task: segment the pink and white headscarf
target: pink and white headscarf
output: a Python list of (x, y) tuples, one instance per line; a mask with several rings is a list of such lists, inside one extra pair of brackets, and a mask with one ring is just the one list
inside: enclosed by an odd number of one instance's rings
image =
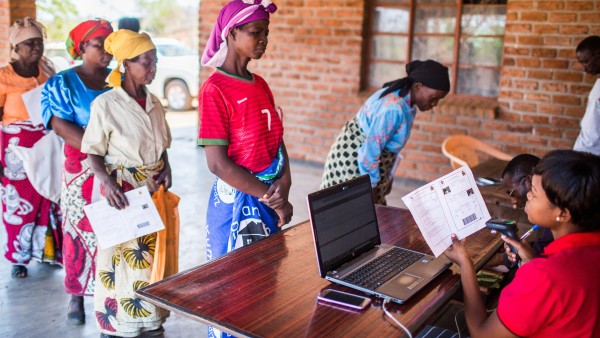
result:
[(227, 44), (226, 39), (231, 29), (253, 21), (264, 20), (269, 21), (270, 13), (274, 13), (277, 9), (276, 5), (269, 0), (233, 0), (222, 8), (208, 40), (201, 59), (201, 66), (218, 67), (222, 65), (227, 55)]

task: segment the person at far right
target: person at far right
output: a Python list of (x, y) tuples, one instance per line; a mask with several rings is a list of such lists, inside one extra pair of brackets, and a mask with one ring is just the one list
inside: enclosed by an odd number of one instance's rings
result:
[(589, 95), (586, 110), (581, 122), (581, 130), (574, 145), (573, 150), (589, 152), (600, 156), (600, 77), (598, 77), (600, 74), (600, 36), (589, 36), (580, 42), (576, 49), (576, 57), (583, 67), (584, 72), (597, 77), (594, 85)]
[[(453, 245), (445, 251), (445, 256), (460, 267), (463, 289), (466, 320), (471, 337), (598, 337), (600, 333), (600, 268), (600, 207), (600, 157), (589, 153), (566, 150), (553, 150), (534, 167), (531, 190), (527, 195), (525, 210), (531, 223), (551, 230), (555, 240), (547, 246), (539, 257), (533, 259), (519, 268), (513, 281), (501, 291), (497, 309), (488, 315), (479, 290), (472, 261), (465, 249), (465, 240), (460, 241), (452, 234)], [(521, 243), (502, 235), (503, 240), (520, 250)]]
[(449, 71), (447, 67), (434, 60), (410, 61), (406, 66), (407, 77), (386, 83), (377, 91), (370, 96), (355, 116), (343, 126), (332, 146), (326, 160), (320, 189), (326, 188), (369, 173), (375, 204), (387, 205), (385, 197), (391, 190), (395, 166), (400, 152), (408, 141), (417, 110), (428, 111), (437, 105), (448, 93), (450, 89)]

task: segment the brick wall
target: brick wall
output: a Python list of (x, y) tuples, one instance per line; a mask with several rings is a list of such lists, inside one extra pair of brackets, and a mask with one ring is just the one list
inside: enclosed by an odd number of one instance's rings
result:
[[(421, 180), (431, 180), (451, 170), (448, 160), (441, 154), (440, 146), (444, 138), (453, 133), (468, 134), (495, 145), (508, 153), (532, 152), (539, 155), (551, 149), (559, 147), (570, 148), (579, 132), (578, 122), (584, 111), (585, 98), (591, 88), (592, 78), (584, 75), (575, 59), (574, 49), (578, 41), (589, 34), (600, 34), (600, 1), (542, 1), (508, 0), (507, 19), (500, 97), (496, 100), (455, 97), (447, 98), (433, 111), (419, 113), (396, 175)], [(264, 77), (273, 91), (278, 105), (284, 109), (285, 141), (291, 157), (323, 164), (330, 146), (342, 125), (355, 114), (370, 93), (360, 91), (360, 66), (365, 2), (357, 0), (278, 0), (279, 9), (271, 18), (269, 46), (262, 60), (250, 62), (250, 69)], [(200, 52), (203, 48), (219, 10), (227, 1), (203, 1), (200, 5)], [(201, 82), (212, 72), (208, 68), (201, 71)]]
[(16, 19), (28, 16), (35, 18), (36, 16), (36, 11), (35, 0), (0, 0), (0, 66), (10, 61), (10, 45), (8, 39), (8, 29)]
[(499, 119), (490, 123), (488, 127), (493, 130), (493, 139), (498, 141), (507, 152), (514, 153), (530, 152), (540, 155), (554, 148), (571, 148), (579, 132), (579, 122), (585, 110), (586, 99), (595, 79), (583, 72), (575, 57), (575, 48), (582, 39), (590, 35), (600, 35), (600, 1), (522, 1), (508, 1), (506, 31), (504, 41), (504, 53), (499, 102), (501, 107)]

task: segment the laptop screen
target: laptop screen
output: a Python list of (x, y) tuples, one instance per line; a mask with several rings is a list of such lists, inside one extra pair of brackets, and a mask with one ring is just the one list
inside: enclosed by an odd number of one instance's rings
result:
[(380, 239), (371, 189), (370, 179), (367, 174), (358, 178), (328, 188), (309, 195), (308, 200), (310, 216), (314, 235), (321, 276), (324, 277), (327, 272), (335, 269), (354, 258), (380, 244)]

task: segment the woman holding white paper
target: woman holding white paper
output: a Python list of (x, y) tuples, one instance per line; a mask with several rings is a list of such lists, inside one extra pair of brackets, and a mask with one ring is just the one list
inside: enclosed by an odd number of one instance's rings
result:
[(32, 148), (47, 132), (43, 125), (33, 123), (21, 95), (45, 83), (50, 76), (54, 75), (54, 71), (47, 59), (43, 57), (45, 28), (38, 22), (27, 17), (17, 21), (9, 28), (9, 39), (12, 49), (12, 61), (7, 65), (0, 68), (0, 117), (2, 121), (0, 136), (1, 160), (0, 175), (3, 187), (2, 202), (2, 219), (7, 231), (7, 241), (4, 245), (6, 258), (14, 264), (11, 273), (14, 278), (23, 278), (27, 276), (26, 266), (31, 259), (45, 262), (61, 264), (62, 260), (60, 238), (60, 211), (58, 205), (44, 197), (35, 190), (25, 172), (23, 163), (11, 149), (10, 145), (28, 148)]
[[(96, 179), (101, 181), (101, 189), (109, 205), (119, 209), (127, 208), (128, 204), (124, 192), (146, 185), (151, 193), (155, 192), (161, 183), (168, 189), (171, 184), (171, 172), (166, 150), (170, 146), (171, 136), (160, 100), (145, 88), (155, 78), (157, 57), (155, 46), (148, 35), (126, 30), (119, 30), (109, 35), (104, 42), (105, 50), (116, 58), (118, 65), (109, 76), (109, 84), (113, 89), (98, 96), (92, 103), (90, 119), (82, 140), (81, 151), (88, 154), (88, 158)], [(154, 336), (163, 333), (162, 324), (168, 316), (168, 312), (133, 296), (135, 291), (149, 284), (153, 266), (157, 234), (153, 233), (120, 244), (107, 249), (98, 249), (96, 265), (96, 279), (94, 297), (94, 307), (98, 326), (103, 336), (135, 337), (149, 330)]]

